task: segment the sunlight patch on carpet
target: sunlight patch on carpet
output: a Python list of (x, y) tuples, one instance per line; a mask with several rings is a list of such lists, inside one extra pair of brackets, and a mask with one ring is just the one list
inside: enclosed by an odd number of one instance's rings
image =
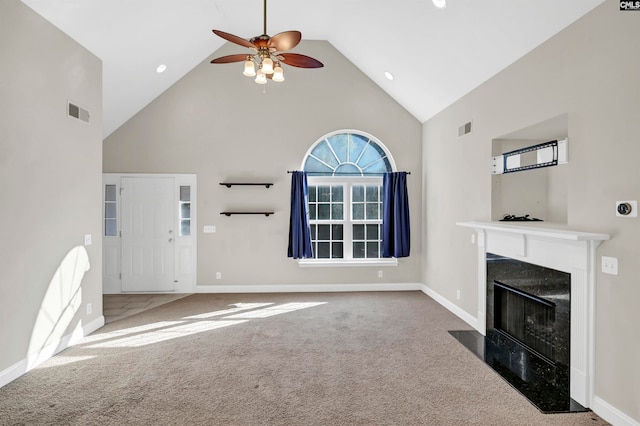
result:
[(222, 316), (236, 313), (248, 310), (260, 308), (267, 306), (273, 305), (275, 303), (237, 303), (228, 306), (237, 306), (234, 308), (217, 311), (200, 314), (186, 317), (183, 319), (205, 319), (217, 316)]
[(234, 319), (238, 318), (251, 319), (264, 318), (282, 314), (299, 310), (321, 305), (328, 303), (326, 302), (309, 302), (305, 303), (287, 303), (282, 305), (274, 306), (250, 312), (244, 312), (226, 317)]
[(139, 347), (162, 342), (199, 333), (246, 322), (248, 320), (238, 320), (234, 321), (205, 321), (183, 324), (175, 327), (158, 330), (141, 335), (131, 336), (108, 342), (104, 342), (94, 345), (89, 346), (89, 348), (112, 348)]

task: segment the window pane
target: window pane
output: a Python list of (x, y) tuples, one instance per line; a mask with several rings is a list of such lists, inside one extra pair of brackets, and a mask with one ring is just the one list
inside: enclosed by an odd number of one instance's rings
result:
[(311, 238), (312, 240), (316, 240), (316, 229), (317, 225), (313, 224), (310, 225), (310, 230)]
[(336, 242), (332, 243), (332, 258), (343, 258), (343, 243), (341, 242)]
[(352, 190), (353, 196), (353, 201), (356, 202), (360, 202), (364, 201), (364, 187), (362, 186), (354, 186)]
[(372, 220), (379, 219), (379, 204), (377, 203), (367, 203), (366, 206), (366, 219), (368, 220)]
[(332, 201), (335, 202), (343, 202), (343, 187), (341, 186), (332, 186)]
[(105, 222), (105, 236), (117, 236), (117, 231), (116, 220), (114, 219), (106, 219)]
[(366, 225), (366, 230), (367, 240), (377, 240), (379, 239), (378, 235), (379, 225), (375, 224), (377, 225)]
[(375, 258), (379, 257), (379, 249), (378, 251), (379, 243), (377, 242), (368, 242), (366, 243), (367, 247), (367, 252), (366, 257), (369, 258)]
[(367, 186), (366, 189), (366, 201), (371, 202), (371, 201), (376, 202), (378, 201), (378, 186)]
[(342, 220), (343, 218), (343, 205), (344, 204), (341, 203), (337, 204), (332, 204), (332, 214), (331, 218), (334, 220)]
[(185, 219), (187, 220), (181, 220), (180, 223), (180, 236), (190, 236), (190, 223), (191, 223), (189, 219)]
[(365, 229), (364, 225), (359, 224), (355, 224), (354, 226), (353, 224), (353, 239), (356, 240), (364, 240), (365, 238)]
[(330, 202), (331, 198), (331, 187), (327, 186), (318, 186), (318, 201), (321, 202)]
[(318, 208), (317, 219), (322, 220), (329, 220), (330, 218), (330, 204), (318, 204)]
[(333, 173), (333, 169), (327, 166), (310, 155), (305, 162), (304, 171), (316, 173), (321, 174), (326, 174), (330, 175)]
[(352, 207), (352, 215), (354, 220), (363, 220), (364, 218), (364, 204), (353, 204)]
[(356, 258), (364, 258), (365, 256), (365, 244), (362, 242), (354, 242), (353, 245), (353, 257)]
[(333, 153), (327, 142), (324, 141), (319, 144), (312, 150), (311, 154), (330, 166), (335, 168), (339, 163), (336, 157)]
[(316, 200), (316, 193), (317, 189), (316, 186), (309, 186), (308, 189), (309, 202), (315, 202)]
[(343, 238), (343, 225), (332, 225), (332, 238), (334, 241), (337, 240), (342, 240)]
[(317, 258), (330, 258), (330, 243), (328, 242), (318, 242), (317, 245)]
[(347, 162), (348, 160), (347, 154), (348, 142), (349, 134), (345, 133), (340, 133), (342, 134), (337, 134), (332, 136), (327, 139), (341, 162)]
[(183, 218), (190, 218), (190, 203), (182, 203), (180, 207), (181, 208), (180, 217)]
[(189, 186), (180, 186), (180, 201), (191, 201), (190, 196), (190, 191), (191, 187)]
[(317, 234), (317, 240), (330, 240), (330, 235), (331, 225), (318, 225)]
[(360, 156), (362, 152), (367, 145), (368, 139), (360, 135), (352, 134), (349, 140), (349, 162), (356, 162)]
[(105, 185), (105, 201), (116, 201), (116, 185)]
[(310, 204), (309, 206), (309, 210), (310, 220), (314, 220), (317, 219), (317, 205), (315, 204)]
[(115, 219), (117, 216), (117, 208), (116, 203), (106, 203), (105, 206), (105, 218), (110, 218)]

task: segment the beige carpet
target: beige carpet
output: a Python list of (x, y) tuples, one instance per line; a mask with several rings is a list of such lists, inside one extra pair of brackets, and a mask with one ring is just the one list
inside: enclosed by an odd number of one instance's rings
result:
[(499, 425), (598, 425), (607, 424), (592, 413), (544, 415), (450, 335), (446, 331), (470, 328), (421, 292), (363, 293), (239, 295), (193, 295), (110, 324), (0, 390), (0, 424), (57, 425)]

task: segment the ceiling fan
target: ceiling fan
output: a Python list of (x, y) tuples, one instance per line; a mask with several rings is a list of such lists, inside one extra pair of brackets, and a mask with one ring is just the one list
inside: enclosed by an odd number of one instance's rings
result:
[(301, 32), (295, 30), (282, 32), (270, 37), (267, 33), (267, 0), (264, 0), (264, 31), (262, 35), (247, 40), (229, 33), (214, 29), (213, 33), (222, 38), (233, 43), (252, 49), (256, 53), (246, 54), (234, 54), (212, 59), (211, 64), (221, 64), (245, 61), (243, 75), (251, 77), (256, 76), (255, 83), (265, 84), (269, 78), (279, 83), (284, 80), (283, 70), (280, 63), (300, 68), (320, 68), (324, 66), (320, 61), (305, 55), (294, 53), (281, 53), (293, 48), (298, 45), (302, 37)]

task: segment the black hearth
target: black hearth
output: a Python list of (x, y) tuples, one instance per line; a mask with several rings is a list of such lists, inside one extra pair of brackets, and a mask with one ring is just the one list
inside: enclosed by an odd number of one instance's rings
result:
[(570, 298), (571, 276), (567, 273), (519, 261), (514, 259), (487, 253), (487, 278), (486, 337), (474, 331), (459, 331), (451, 333), (482, 359), (543, 412), (562, 412), (585, 411), (584, 407), (570, 399), (569, 378), (570, 348)]

